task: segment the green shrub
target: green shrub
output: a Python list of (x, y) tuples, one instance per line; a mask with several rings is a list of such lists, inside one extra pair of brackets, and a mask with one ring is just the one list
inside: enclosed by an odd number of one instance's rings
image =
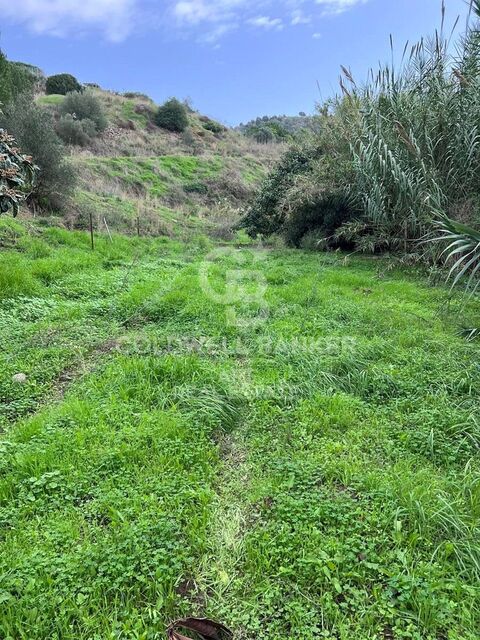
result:
[(75, 174), (71, 165), (66, 161), (64, 146), (55, 131), (52, 115), (35, 104), (28, 95), (21, 95), (4, 109), (4, 113), (0, 117), (0, 127), (4, 127), (14, 135), (22, 149), (31, 155), (40, 169), (33, 191), (29, 197), (29, 202), (39, 206), (43, 209), (61, 211), (66, 205), (75, 185)]
[(221, 124), (209, 118), (205, 117), (206, 118), (201, 118), (202, 126), (205, 129), (214, 133), (214, 134), (218, 134), (223, 132), (226, 131), (226, 127), (225, 127)]
[(0, 103), (6, 105), (20, 94), (26, 92), (32, 92), (38, 78), (34, 74), (30, 69), (37, 69), (21, 63), (9, 62), (0, 49)]
[(155, 123), (160, 127), (169, 131), (181, 133), (187, 128), (189, 123), (188, 118), (187, 109), (184, 104), (183, 104), (174, 98), (169, 100), (159, 107), (155, 117)]
[(261, 142), (265, 142), (264, 135), (276, 142), (284, 141), (298, 137), (307, 133), (311, 134), (318, 131), (319, 125), (318, 116), (307, 116), (304, 112), (300, 112), (298, 116), (288, 116), (284, 115), (276, 116), (267, 116), (259, 117), (244, 124), (243, 122), (236, 128), (241, 132), (248, 137), (251, 137)]
[(75, 92), (69, 93), (59, 107), (60, 114), (64, 115), (71, 115), (75, 119), (81, 121), (89, 120), (91, 122), (87, 126), (86, 130), (92, 132), (91, 123), (94, 123), (95, 133), (100, 133), (107, 127), (107, 121), (102, 106), (100, 102), (92, 92)]
[(47, 95), (54, 94), (65, 95), (70, 92), (81, 92), (83, 89), (81, 85), (75, 77), (69, 74), (63, 73), (65, 74), (59, 74), (48, 77), (46, 83), (46, 91)]
[(287, 151), (276, 166), (264, 181), (257, 196), (249, 208), (241, 224), (251, 236), (262, 235), (267, 236), (281, 230), (285, 221), (285, 213), (280, 206), (282, 199), (293, 185), (297, 176), (310, 171), (313, 159), (318, 156), (319, 150), (313, 146), (304, 147), (294, 146)]
[(269, 120), (247, 126), (244, 130), (245, 135), (253, 138), (258, 142), (262, 144), (266, 144), (270, 142), (278, 142), (285, 141), (292, 138), (292, 136), (286, 128), (281, 123), (274, 120)]
[(84, 146), (88, 145), (97, 133), (95, 123), (91, 120), (77, 120), (70, 114), (66, 114), (60, 118), (56, 126), (56, 130), (58, 135), (65, 143), (73, 145)]
[(97, 132), (97, 127), (94, 121), (90, 119), (86, 118), (86, 119), (81, 120), (82, 127), (85, 133), (90, 139), (94, 138)]
[(10, 69), (9, 64), (6, 57), (0, 49), (0, 104), (6, 104), (10, 98)]
[(263, 144), (268, 144), (269, 142), (273, 142), (275, 137), (273, 132), (270, 128), (266, 127), (257, 127), (254, 132), (250, 132), (249, 135), (255, 139), (258, 143)]
[(281, 231), (288, 245), (297, 247), (301, 246), (303, 237), (315, 231), (316, 238), (323, 239), (322, 247), (339, 245), (346, 249), (352, 244), (347, 241), (343, 241), (335, 237), (335, 231), (343, 224), (349, 221), (354, 213), (350, 202), (342, 193), (330, 193), (325, 195), (319, 194), (316, 199), (298, 202), (286, 219)]
[(350, 196), (348, 186), (352, 179), (352, 163), (344, 158), (347, 154), (346, 143), (340, 136), (339, 119), (324, 112), (321, 132), (315, 139), (296, 144), (286, 151), (275, 168), (264, 181), (259, 193), (250, 206), (241, 224), (253, 238), (258, 235), (268, 236), (279, 232), (290, 246), (299, 246), (304, 235), (316, 230), (325, 237), (324, 245), (335, 246), (341, 245), (352, 246), (350, 241), (335, 237), (335, 232), (340, 226), (354, 218), (357, 212), (355, 205)]
[(10, 82), (11, 100), (23, 93), (32, 93), (36, 82), (35, 76), (28, 72), (26, 68), (16, 63), (10, 63)]
[(30, 93), (33, 92), (35, 85), (42, 79), (31, 69), (35, 69), (21, 63), (10, 62), (10, 76), (12, 99), (21, 94), (26, 92)]

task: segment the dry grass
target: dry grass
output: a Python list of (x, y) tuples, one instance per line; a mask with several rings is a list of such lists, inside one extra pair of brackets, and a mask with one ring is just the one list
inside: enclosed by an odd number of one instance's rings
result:
[[(137, 233), (140, 219), (141, 233), (184, 236), (191, 228), (225, 237), (231, 235), (232, 224), (238, 220), (240, 208), (252, 197), (260, 181), (280, 156), (284, 148), (276, 144), (260, 144), (228, 128), (216, 133), (204, 128), (209, 119), (196, 112), (189, 111), (190, 127), (182, 134), (175, 134), (161, 129), (152, 123), (157, 105), (145, 95), (130, 93), (123, 95), (93, 87), (88, 88), (101, 102), (108, 121), (108, 128), (87, 147), (70, 146), (71, 159), (80, 178), (74, 204), (63, 222), (68, 228), (87, 228), (91, 213), (98, 230), (108, 224), (112, 230), (128, 233)], [(37, 95), (37, 100), (47, 109), (55, 111), (57, 107)]]
[(133, 98), (100, 89), (91, 89), (102, 103), (110, 125), (105, 134), (97, 140), (90, 149), (80, 151), (79, 155), (124, 156), (189, 155), (202, 155), (212, 153), (224, 157), (241, 157), (250, 156), (269, 166), (278, 159), (284, 147), (278, 144), (260, 144), (228, 128), (222, 133), (215, 134), (203, 127), (205, 117), (196, 112), (189, 113), (190, 125), (188, 131), (180, 135), (160, 129), (152, 123), (152, 116), (156, 108), (155, 102), (147, 98), (139, 96)]

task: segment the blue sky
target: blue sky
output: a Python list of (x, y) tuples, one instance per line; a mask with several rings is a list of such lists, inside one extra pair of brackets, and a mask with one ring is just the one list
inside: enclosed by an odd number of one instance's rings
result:
[[(363, 79), (368, 69), (389, 58), (389, 33), (393, 34), (399, 52), (405, 43), (431, 33), (440, 22), (441, 0), (57, 0), (0, 0), (0, 45), (9, 58), (37, 64), (48, 74), (71, 72), (84, 82), (97, 82), (103, 87), (120, 91), (135, 90), (147, 93), (159, 102), (171, 96), (190, 98), (197, 109), (228, 124), (236, 124), (264, 114), (295, 114), (300, 111), (313, 112), (316, 102), (329, 97), (337, 91), (340, 64), (349, 66), (357, 78)], [(458, 15), (462, 16), (461, 25), (465, 24), (468, 8), (464, 0), (447, 0), (447, 24), (451, 25)]]

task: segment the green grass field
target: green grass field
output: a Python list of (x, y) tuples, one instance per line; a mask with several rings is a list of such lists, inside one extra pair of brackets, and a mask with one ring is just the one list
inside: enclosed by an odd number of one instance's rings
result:
[(0, 532), (0, 638), (7, 640), (151, 640), (165, 637), (165, 624), (184, 614), (217, 618), (233, 629), (237, 640), (368, 640), (372, 639), (473, 640), (479, 637), (480, 516), (480, 398), (479, 343), (463, 340), (458, 329), (478, 317), (479, 307), (409, 271), (390, 270), (384, 260), (251, 247), (212, 247), (204, 237), (185, 244), (169, 239), (97, 238), (96, 252), (90, 251), (88, 235), (55, 229), (31, 230), (5, 219), (0, 227)]

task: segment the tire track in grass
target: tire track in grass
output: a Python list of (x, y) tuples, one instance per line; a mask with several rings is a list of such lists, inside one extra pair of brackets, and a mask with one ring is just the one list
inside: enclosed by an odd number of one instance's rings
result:
[[(234, 585), (238, 580), (239, 566), (243, 561), (244, 553), (244, 536), (249, 526), (251, 503), (249, 490), (252, 474), (247, 441), (248, 415), (245, 415), (234, 431), (222, 434), (218, 440), (218, 449), (221, 462), (213, 490), (215, 494), (210, 508), (211, 514), (206, 537), (208, 546), (193, 578), (184, 582), (185, 591), (183, 595), (189, 603), (193, 615), (213, 617), (229, 625), (228, 615), (229, 605)], [(235, 371), (235, 378), (230, 380), (230, 387), (235, 389), (236, 395), (248, 399), (251, 386), (251, 372), (248, 361), (238, 362), (238, 366)], [(242, 630), (234, 629), (234, 638), (243, 638)]]
[[(192, 609), (196, 615), (210, 617), (232, 626), (235, 640), (246, 640), (251, 638), (241, 624), (233, 624), (232, 616), (236, 617), (238, 593), (242, 591), (242, 573), (246, 555), (245, 539), (254, 522), (253, 513), (256, 509), (254, 493), (257, 472), (253, 465), (251, 445), (248, 438), (251, 427), (255, 383), (253, 374), (252, 359), (256, 355), (255, 336), (260, 339), (261, 334), (255, 329), (239, 335), (248, 347), (240, 355), (234, 352), (239, 343), (232, 343), (230, 357), (235, 358), (235, 370), (228, 375), (227, 386), (244, 399), (245, 411), (242, 419), (233, 432), (223, 434), (218, 444), (221, 464), (214, 488), (215, 494), (211, 507), (211, 518), (207, 534), (208, 546), (195, 578), (195, 589), (189, 594)], [(269, 268), (262, 260), (271, 253), (269, 249), (259, 248), (252, 252), (255, 269), (259, 268), (256, 256), (261, 255), (260, 269)]]
[(248, 505), (245, 494), (250, 480), (250, 473), (242, 428), (236, 433), (225, 437), (220, 444), (223, 460), (221, 469), (217, 481), (217, 493), (216, 500), (212, 508), (212, 522), (209, 528), (209, 549), (201, 568), (199, 583), (205, 592), (215, 601), (222, 601), (226, 595), (236, 573), (238, 563), (243, 552), (243, 536), (248, 520)]

